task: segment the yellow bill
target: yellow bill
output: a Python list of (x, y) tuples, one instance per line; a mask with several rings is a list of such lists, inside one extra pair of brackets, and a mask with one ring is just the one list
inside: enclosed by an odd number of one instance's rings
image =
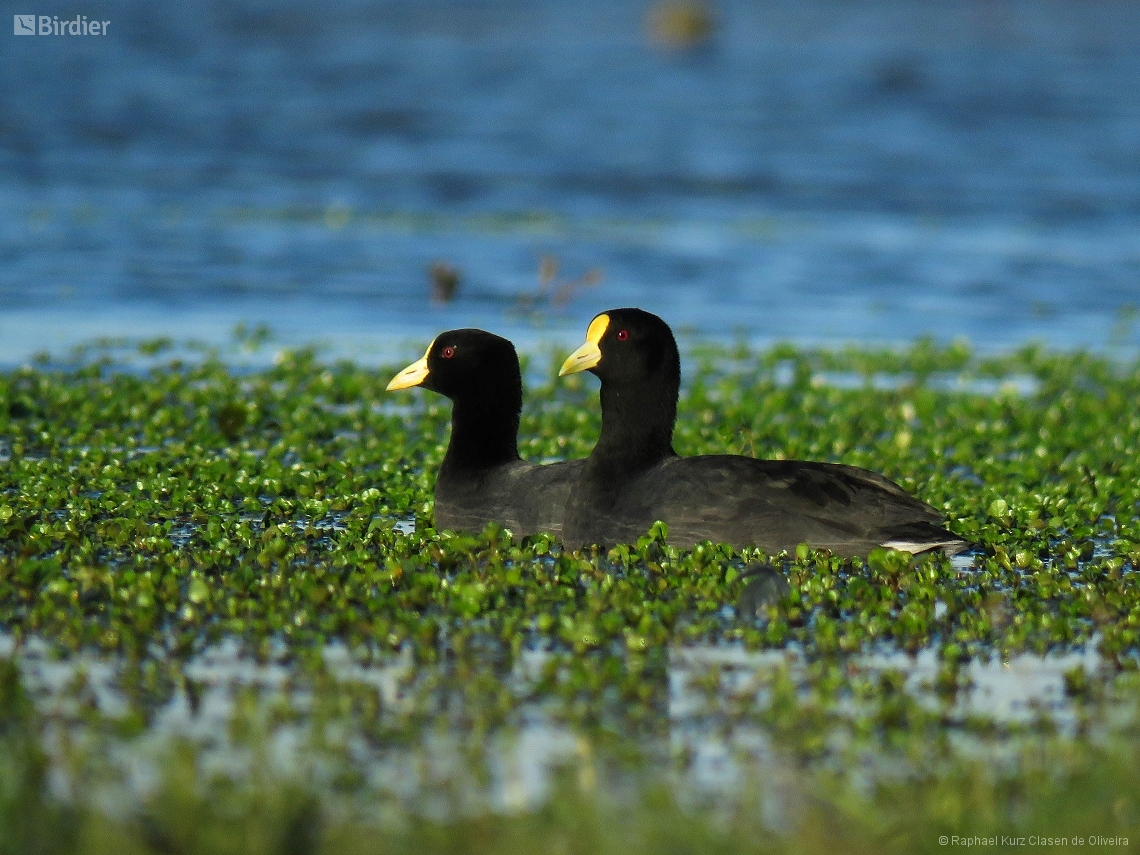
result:
[(404, 368), (392, 379), (386, 387), (386, 391), (402, 390), (420, 385), (429, 376), (429, 371), (427, 359), (434, 341), (429, 346), (423, 357)]
[(585, 342), (566, 359), (559, 372), (559, 376), (580, 372), (596, 366), (601, 360), (600, 341), (609, 326), (610, 320), (608, 314), (601, 314), (594, 318), (588, 328)]

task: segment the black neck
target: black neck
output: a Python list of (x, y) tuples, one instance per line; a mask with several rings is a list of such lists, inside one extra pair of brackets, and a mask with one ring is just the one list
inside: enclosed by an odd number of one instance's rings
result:
[(441, 474), (461, 470), (477, 470), (520, 459), (517, 450), (517, 438), (521, 407), (521, 393), (517, 395), (493, 394), (482, 396), (477, 400), (455, 400), (452, 411), (452, 429), (450, 443), (441, 468)]
[(665, 379), (667, 372), (660, 378), (650, 378), (649, 382), (615, 384), (603, 383), (601, 390), (602, 428), (600, 437), (589, 459), (591, 466), (619, 478), (647, 468), (669, 457), (675, 456), (671, 441), (676, 415), (676, 405), (679, 382), (674, 379)]

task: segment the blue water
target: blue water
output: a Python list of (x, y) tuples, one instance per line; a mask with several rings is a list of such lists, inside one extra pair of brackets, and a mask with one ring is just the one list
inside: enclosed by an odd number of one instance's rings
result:
[[(281, 344), (311, 342), (363, 359), (453, 326), (483, 326), (521, 341), (575, 343), (593, 313), (613, 306), (637, 304), (698, 335), (825, 342), (968, 338), (981, 348), (1000, 350), (1034, 338), (1062, 348), (1136, 349), (1140, 334), (1140, 4), (1128, 2), (718, 2), (712, 40), (692, 50), (667, 50), (646, 36), (647, 2), (349, 2), (188, 2), (176, 6), (139, 2), (4, 6), (5, 11), (110, 19), (107, 37), (0, 37), (0, 364), (101, 335), (226, 341), (238, 322), (269, 325)], [(557, 285), (599, 270), (599, 284), (569, 290), (556, 306), (533, 299), (542, 257), (558, 258)], [(441, 259), (462, 273), (457, 298), (447, 306), (430, 303), (428, 266)]]

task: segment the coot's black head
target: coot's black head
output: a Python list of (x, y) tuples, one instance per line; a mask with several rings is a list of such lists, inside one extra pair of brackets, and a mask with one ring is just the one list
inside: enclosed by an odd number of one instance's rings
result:
[(653, 383), (670, 389), (675, 397), (680, 378), (679, 354), (672, 331), (660, 317), (637, 308), (626, 308), (606, 311), (596, 316), (589, 326), (585, 342), (561, 365), (560, 376), (587, 370), (591, 371), (606, 384), (616, 385)]
[(390, 391), (419, 386), (441, 394), (457, 402), (503, 405), (509, 408), (521, 405), (521, 377), (516, 350), (509, 340), (479, 329), (460, 329), (440, 333), (429, 346), (423, 357), (400, 371), (386, 387)]

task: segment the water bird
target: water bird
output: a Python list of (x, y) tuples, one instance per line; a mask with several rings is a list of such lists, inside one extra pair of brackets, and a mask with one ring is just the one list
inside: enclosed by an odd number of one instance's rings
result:
[(695, 0), (668, 0), (651, 5), (646, 17), (646, 29), (651, 41), (673, 49), (692, 49), (706, 44), (712, 37), (715, 27), (715, 23), (712, 11), (706, 3)]
[(944, 528), (942, 514), (878, 473), (844, 464), (788, 460), (764, 460), (735, 455), (678, 456), (671, 445), (681, 376), (679, 352), (671, 329), (660, 317), (640, 309), (630, 308), (602, 312), (590, 322), (585, 343), (564, 361), (560, 376), (588, 370), (601, 379), (602, 432), (569, 496), (562, 528), (565, 549), (635, 542), (657, 520), (667, 523), (669, 542), (683, 549), (705, 540), (728, 543), (737, 548), (756, 545), (771, 555), (804, 543), (845, 556), (863, 556), (879, 546), (917, 553), (940, 549), (951, 555), (969, 547), (969, 543)]
[(387, 385), (388, 392), (420, 386), (452, 400), (451, 438), (437, 477), (434, 493), (435, 528), (479, 532), (490, 522), (496, 522), (518, 537), (544, 532), (559, 535), (566, 498), (583, 465), (582, 460), (541, 465), (524, 462), (518, 454), (517, 439), (522, 403), (522, 379), (516, 350), (509, 340), (479, 329), (456, 329), (439, 334), (421, 358), (401, 370)]
[(431, 302), (435, 304), (444, 304), (452, 302), (455, 298), (462, 280), (461, 272), (455, 267), (445, 261), (436, 261), (429, 266), (428, 271), (431, 287), (430, 294)]

